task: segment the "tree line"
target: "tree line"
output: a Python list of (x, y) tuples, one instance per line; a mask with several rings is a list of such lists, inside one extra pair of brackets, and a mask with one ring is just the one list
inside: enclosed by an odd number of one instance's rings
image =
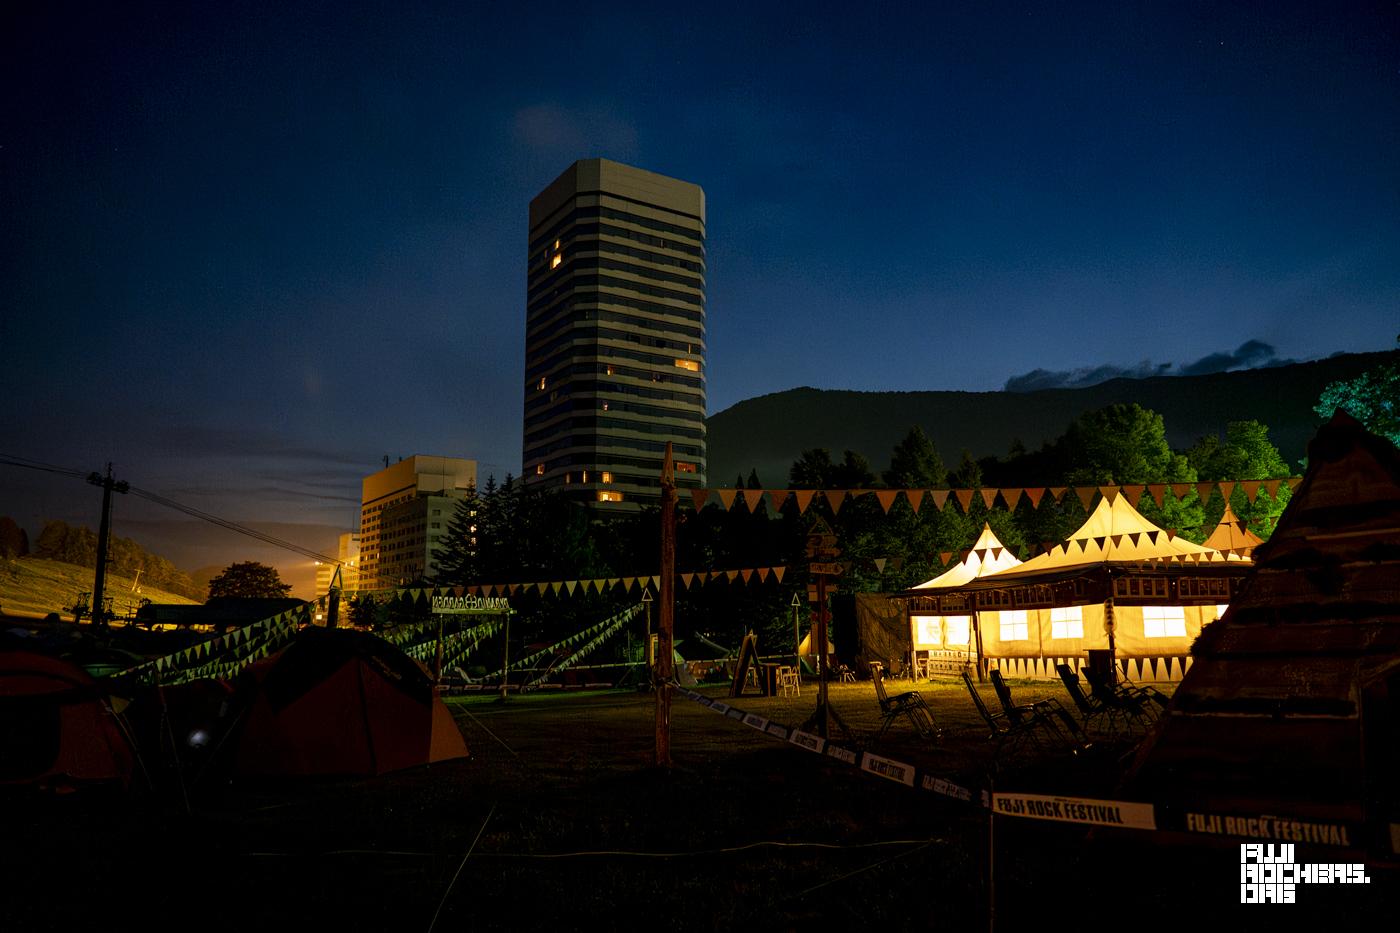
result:
[[(1042, 542), (1060, 543), (1087, 518), (1085, 508), (1076, 495), (1045, 497), (1036, 506), (1023, 497), (1014, 509), (988, 508), (978, 495), (965, 510), (953, 500), (941, 511), (927, 499), (917, 512), (901, 497), (886, 514), (873, 495), (848, 499), (835, 515), (821, 496), (800, 516), (792, 500), (775, 516), (763, 505), (751, 511), (740, 497), (729, 510), (713, 503), (698, 511), (683, 509), (677, 527), (678, 572), (785, 566), (785, 586), (713, 583), (681, 592), (676, 611), (679, 634), (701, 630), (730, 645), (751, 628), (779, 646), (792, 641), (792, 584), (805, 591), (805, 538), (814, 515), (821, 515), (832, 525), (851, 570), (838, 581), (842, 592), (898, 591), (925, 581), (946, 569), (939, 555), (970, 547), (985, 522), (1021, 558), (1032, 556)], [(1170, 449), (1161, 416), (1137, 405), (1115, 405), (1080, 415), (1058, 439), (1030, 452), (1017, 443), (1005, 456), (976, 459), (964, 451), (952, 471), (925, 432), (916, 425), (890, 452), (887, 467), (877, 473), (863, 453), (846, 449), (838, 459), (827, 449), (804, 450), (777, 489), (965, 488), (1173, 483), (1288, 477), (1291, 471), (1269, 439), (1267, 427), (1254, 421), (1231, 422), (1223, 437), (1207, 436), (1183, 452)], [(492, 478), (458, 504), (429, 581), (440, 586), (644, 576), (657, 573), (659, 522), (657, 510), (605, 517), (508, 475), (498, 486)], [(591, 593), (564, 599), (522, 588), (513, 600), (525, 625), (546, 639), (610, 612), (637, 595)], [(1202, 502), (1193, 488), (1180, 498), (1168, 494), (1160, 506), (1144, 495), (1139, 507), (1151, 521), (1201, 542), (1220, 519), (1226, 504), (1218, 490)], [(1253, 502), (1238, 488), (1229, 501), (1239, 518), (1266, 539), (1289, 496), (1285, 485), (1275, 498), (1262, 489)], [(753, 472), (738, 487), (765, 488)]]

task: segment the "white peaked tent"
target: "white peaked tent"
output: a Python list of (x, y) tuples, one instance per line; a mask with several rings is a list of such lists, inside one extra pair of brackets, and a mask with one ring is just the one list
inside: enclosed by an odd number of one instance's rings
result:
[(1233, 554), (1252, 559), (1253, 549), (1264, 541), (1248, 529), (1246, 523), (1240, 521), (1227, 502), (1222, 516), (1218, 524), (1204, 543), (1208, 547), (1213, 548), (1226, 554)]
[[(912, 620), (918, 616), (971, 616), (972, 640), (982, 663), (1022, 676), (1054, 677), (1057, 662), (1083, 666), (1091, 650), (1111, 651), (1122, 672), (1137, 679), (1179, 679), (1189, 665), (1189, 647), (1203, 625), (1217, 618), (1251, 565), (1247, 560), (1187, 541), (1153, 525), (1120, 494), (1102, 498), (1083, 525), (1063, 543), (1030, 560), (958, 581), (950, 574), (905, 592)], [(950, 585), (933, 585), (946, 578)]]
[[(951, 654), (965, 658), (975, 649), (971, 614), (967, 611), (947, 613), (910, 611), (909, 615), (910, 635), (915, 666)], [(979, 536), (963, 559), (938, 576), (914, 587), (915, 591), (945, 591), (954, 590), (975, 579), (1011, 569), (1021, 565), (1020, 559), (999, 541), (989, 524), (985, 524)]]

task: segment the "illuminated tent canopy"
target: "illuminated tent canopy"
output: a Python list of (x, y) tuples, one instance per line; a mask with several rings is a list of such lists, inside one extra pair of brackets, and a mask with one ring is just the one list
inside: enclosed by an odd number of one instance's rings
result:
[(1256, 547), (1264, 543), (1262, 539), (1249, 530), (1246, 524), (1240, 521), (1227, 501), (1221, 520), (1203, 544), (1208, 547), (1226, 554), (1233, 554), (1248, 558)]
[[(1053, 677), (1057, 662), (1081, 667), (1091, 650), (1113, 650), (1122, 672), (1139, 679), (1178, 679), (1189, 664), (1189, 645), (1204, 624), (1218, 617), (1251, 565), (1247, 560), (1190, 542), (1152, 524), (1121, 495), (1113, 493), (1101, 498), (1083, 525), (1063, 543), (1034, 558), (994, 572), (970, 575), (961, 583), (951, 573), (901, 594), (911, 616), (969, 617), (972, 621), (972, 638), (980, 660), (1018, 675)], [(951, 585), (935, 585), (946, 577)]]

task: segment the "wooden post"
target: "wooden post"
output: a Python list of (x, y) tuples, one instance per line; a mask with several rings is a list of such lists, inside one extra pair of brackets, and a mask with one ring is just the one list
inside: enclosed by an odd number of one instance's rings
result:
[(826, 586), (827, 574), (817, 574), (817, 586), (818, 606), (816, 646), (818, 653), (817, 675), (818, 679), (818, 699), (816, 715), (816, 725), (818, 734), (825, 739), (829, 736), (828, 693), (827, 675), (828, 637), (828, 616)]
[(507, 699), (509, 656), (509, 622), (511, 614), (508, 610), (505, 614), (503, 646), (502, 674), (499, 699), (503, 702)]
[(674, 481), (672, 444), (669, 440), (666, 445), (661, 478), (661, 524), (659, 602), (659, 633), (655, 719), (655, 764), (659, 767), (672, 768), (670, 744), (671, 720), (671, 697), (673, 673), (675, 528), (677, 499)]

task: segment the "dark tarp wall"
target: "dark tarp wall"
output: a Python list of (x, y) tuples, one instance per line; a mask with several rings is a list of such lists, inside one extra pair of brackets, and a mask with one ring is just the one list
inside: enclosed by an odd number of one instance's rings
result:
[(903, 605), (885, 594), (869, 593), (853, 594), (855, 627), (854, 654), (855, 668), (859, 673), (867, 672), (869, 663), (873, 661), (880, 662), (891, 676), (905, 673), (912, 648), (912, 643)]

